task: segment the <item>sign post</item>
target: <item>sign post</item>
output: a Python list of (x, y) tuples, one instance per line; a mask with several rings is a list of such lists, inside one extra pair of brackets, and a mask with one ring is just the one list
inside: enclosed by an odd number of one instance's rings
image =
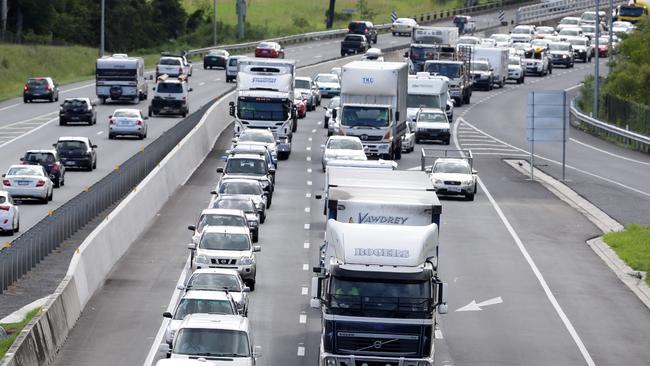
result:
[(531, 91), (528, 96), (527, 121), (527, 139), (531, 144), (531, 155), (530, 160), (531, 170), (530, 179), (534, 180), (534, 160), (535, 156), (534, 149), (536, 142), (543, 143), (562, 142), (562, 180), (565, 181), (566, 149), (566, 142), (568, 139), (568, 112), (566, 95), (566, 91)]

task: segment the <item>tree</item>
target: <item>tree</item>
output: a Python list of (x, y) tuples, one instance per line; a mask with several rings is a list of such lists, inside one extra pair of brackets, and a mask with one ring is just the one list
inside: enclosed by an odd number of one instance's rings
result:
[(164, 40), (177, 38), (186, 33), (185, 32), (188, 16), (179, 0), (152, 0), (151, 4), (154, 22), (156, 23), (159, 31), (159, 34)]

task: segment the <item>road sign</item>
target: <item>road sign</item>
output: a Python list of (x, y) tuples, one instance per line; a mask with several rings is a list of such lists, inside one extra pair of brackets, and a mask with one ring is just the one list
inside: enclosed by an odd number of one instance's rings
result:
[(528, 95), (528, 105), (526, 117), (527, 124), (526, 133), (527, 140), (531, 143), (531, 180), (533, 179), (534, 165), (534, 147), (536, 143), (562, 142), (563, 146), (563, 161), (562, 178), (564, 181), (565, 175), (565, 164), (566, 142), (568, 139), (568, 124), (569, 120), (568, 115), (566, 92), (562, 90), (560, 91), (531, 91)]
[(391, 14), (391, 23), (396, 21), (398, 17), (397, 13), (396, 11), (392, 11)]
[(499, 10), (498, 13), (498, 18), (500, 22), (503, 22), (505, 17), (505, 14), (503, 10)]

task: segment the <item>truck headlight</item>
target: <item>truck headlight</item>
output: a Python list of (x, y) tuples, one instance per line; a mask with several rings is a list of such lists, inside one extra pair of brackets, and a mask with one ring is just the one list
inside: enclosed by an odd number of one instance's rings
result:
[(200, 255), (195, 257), (195, 262), (198, 264), (207, 264), (209, 262), (207, 257), (202, 255)]
[(255, 263), (254, 258), (250, 257), (242, 257), (240, 260), (240, 264), (243, 265), (251, 265)]
[(336, 358), (332, 357), (326, 357), (325, 360), (325, 365), (328, 366), (337, 366), (336, 363)]

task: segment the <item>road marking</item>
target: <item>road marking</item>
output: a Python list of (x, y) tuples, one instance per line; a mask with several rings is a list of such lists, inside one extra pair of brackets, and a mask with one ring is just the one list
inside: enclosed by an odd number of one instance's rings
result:
[[(629, 190), (647, 197), (650, 197), (650, 193), (646, 192), (613, 180), (584, 170), (568, 164), (565, 167), (571, 169), (583, 174), (593, 177)], [(474, 128), (476, 130), (513, 149), (530, 155), (530, 153), (524, 149), (519, 148), (515, 146), (505, 142), (483, 131), (460, 117), (463, 123)], [(558, 165), (562, 165), (562, 163), (551, 159), (535, 154), (535, 157), (552, 163)], [(456, 134), (454, 134), (454, 139), (457, 147), (459, 146)]]
[(310, 247), (310, 243), (308, 242), (304, 242), (304, 246), (303, 244), (304, 249), (309, 249)]
[(304, 263), (302, 267), (303, 271), (308, 271), (309, 269), (309, 264)]
[(57, 117), (54, 118), (33, 129), (28, 131), (25, 133), (5, 142), (1, 144), (0, 143), (0, 148), (1, 148), (11, 143), (36, 131), (57, 120), (59, 118)]
[(442, 339), (444, 338), (443, 335), (442, 331), (439, 329), (437, 329), (434, 331), (435, 339)]
[(307, 172), (310, 173), (312, 173), (312, 169), (311, 168), (307, 168)]
[(297, 356), (302, 357), (306, 356), (305, 355), (305, 347), (303, 346), (298, 346), (297, 351)]
[(76, 88), (68, 89), (60, 91), (60, 94), (64, 94), (69, 92), (78, 90), (89, 87), (89, 86), (93, 86), (95, 85), (94, 81), (93, 83), (88, 84), (77, 87)]
[(307, 146), (306, 149), (306, 151), (311, 151), (311, 147), (309, 146)]
[[(485, 185), (480, 177), (478, 177), (478, 183), (516, 244), (541, 286), (550, 302), (576, 344), (588, 365), (595, 366), (594, 362), (577, 332), (559, 304), (532, 258), (524, 246), (522, 241), (497, 203)], [(453, 135), (454, 142), (457, 148), (460, 149), (456, 132)], [(463, 122), (472, 127), (474, 126), (462, 119)], [(458, 123), (454, 128), (457, 129)], [(495, 140), (500, 141), (496, 137)]]
[(309, 290), (307, 286), (303, 286), (301, 289), (301, 295), (308, 295)]
[(312, 129), (311, 133), (312, 131), (312, 133), (316, 133), (316, 129)]
[(299, 323), (302, 324), (306, 324), (307, 320), (307, 315), (305, 313), (301, 313), (299, 316)]
[(306, 193), (305, 197), (307, 198), (311, 198), (311, 193)]
[(214, 79), (214, 81), (220, 81), (221, 79), (222, 78), (218, 78)]
[(305, 213), (310, 213), (310, 207), (305, 207), (304, 210)]
[(322, 58), (322, 55), (315, 55), (314, 58)]
[(308, 137), (308, 141), (311, 142), (313, 140), (312, 137)]
[(311, 156), (307, 156), (306, 159), (306, 161), (311, 161)]
[(103, 134), (104, 131), (101, 131), (97, 132), (97, 135), (99, 135)]
[(201, 82), (200, 81), (199, 86), (201, 86), (205, 85), (205, 82)]
[(312, 181), (307, 181), (307, 185), (310, 186), (312, 185)]
[(23, 104), (25, 103), (17, 103), (15, 104), (9, 105), (2, 108), (0, 108), (0, 111), (6, 110)]
[(582, 87), (583, 84), (581, 83), (579, 84), (578, 84), (574, 86), (564, 89), (564, 91), (568, 92), (574, 89), (576, 89), (580, 87)]
[(601, 149), (585, 143), (577, 140), (573, 138), (570, 138), (570, 142), (571, 141), (586, 147), (611, 156), (614, 157), (631, 162), (632, 162), (644, 165), (650, 166), (650, 163), (641, 161), (623, 156)]
[(472, 300), (469, 304), (462, 307), (456, 310), (456, 312), (475, 311), (483, 311), (482, 307), (498, 304), (503, 303), (503, 301), (501, 297), (497, 297), (477, 303), (476, 300)]
[(310, 224), (306, 223), (308, 224), (304, 224), (304, 228), (305, 230), (309, 230), (310, 228)]

